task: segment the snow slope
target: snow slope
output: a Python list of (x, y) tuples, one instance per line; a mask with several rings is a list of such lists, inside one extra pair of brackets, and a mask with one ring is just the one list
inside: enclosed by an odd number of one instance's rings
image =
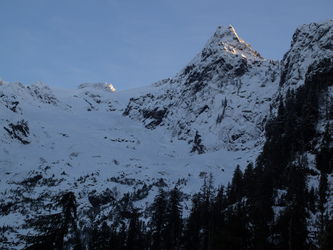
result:
[[(217, 184), (226, 183), (230, 180), (234, 167), (238, 164), (244, 166), (248, 160), (254, 160), (255, 154), (248, 152), (230, 152), (226, 150), (199, 155), (189, 153), (187, 142), (172, 139), (163, 129), (148, 130), (140, 123), (122, 115), (129, 98), (136, 94), (149, 92), (154, 86), (126, 92), (108, 92), (94, 88), (73, 90), (51, 89), (40, 82), (27, 87), (16, 83), (5, 84), (1, 85), (1, 115), (0, 176), (1, 208), (0, 225), (13, 227), (20, 232), (23, 220), (32, 214), (42, 212), (42, 206), (37, 206), (32, 199), (44, 198), (44, 205), (51, 202), (51, 197), (63, 190), (73, 190), (78, 200), (81, 220), (88, 222), (87, 214), (100, 206), (101, 212), (97, 217), (110, 213), (112, 199), (120, 200), (126, 193), (133, 193), (145, 186), (149, 186), (149, 195), (135, 202), (135, 206), (144, 208), (151, 203), (161, 185), (172, 187), (177, 183), (184, 193), (189, 194), (196, 192), (203, 182), (205, 176), (212, 173)], [(106, 202), (94, 202), (94, 198), (109, 192), (111, 198)], [(20, 131), (21, 124), (26, 124), (26, 134)], [(45, 90), (38, 95), (32, 89)], [(13, 233), (9, 241), (18, 241)], [(16, 131), (16, 135), (7, 131)], [(191, 200), (187, 200), (188, 206)]]
[(116, 92), (113, 86), (105, 83), (79, 85), (78, 90), (52, 89), (40, 82), (27, 86), (17, 83), (0, 82), (0, 226), (12, 228), (4, 236), (11, 246), (18, 241), (17, 234), (24, 232), (22, 225), (25, 218), (44, 211), (44, 206), (51, 202), (51, 196), (68, 189), (74, 192), (79, 203), (80, 221), (86, 226), (99, 218), (112, 215), (118, 203), (129, 193), (133, 195), (134, 207), (145, 209), (152, 201), (160, 187), (173, 188), (176, 184), (184, 195), (184, 217), (189, 211), (191, 194), (198, 192), (206, 176), (213, 174), (215, 185), (226, 185), (231, 179), (234, 169), (239, 164), (243, 169), (249, 162), (255, 162), (265, 140), (265, 125), (267, 120), (275, 114), (278, 96), (283, 94), (290, 87), (296, 87), (302, 84), (310, 67), (324, 58), (332, 58), (332, 20), (301, 26), (296, 30), (291, 46), (281, 63), (264, 59), (238, 36), (232, 26), (220, 26), (199, 54), (175, 76), (142, 88)]

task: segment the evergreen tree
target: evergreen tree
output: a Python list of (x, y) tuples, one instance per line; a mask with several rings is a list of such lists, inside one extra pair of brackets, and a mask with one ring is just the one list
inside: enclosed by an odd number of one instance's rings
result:
[(216, 196), (215, 195), (215, 190), (213, 186), (213, 176), (209, 174), (209, 177), (205, 177), (203, 185), (200, 192), (195, 194), (192, 199), (192, 208), (186, 225), (185, 238), (185, 249), (215, 249), (218, 244), (220, 237), (221, 228), (224, 223), (224, 211), (227, 206), (227, 197), (225, 194), (224, 187), (220, 187)]
[(191, 153), (196, 152), (199, 154), (201, 154), (205, 153), (205, 148), (203, 144), (202, 143), (201, 135), (200, 135), (197, 130), (194, 138), (193, 146), (191, 150)]
[(165, 248), (166, 241), (165, 243), (166, 232), (167, 214), (167, 205), (168, 205), (166, 192), (161, 188), (160, 187), (158, 195), (156, 196), (152, 205), (152, 215), (151, 219), (152, 235), (152, 249), (156, 249), (156, 250)]
[(202, 227), (201, 213), (203, 201), (203, 196), (201, 192), (194, 194), (192, 198), (192, 206), (190, 214), (188, 218), (186, 227), (185, 236), (185, 249), (192, 250), (196, 250), (201, 249), (202, 245), (201, 229)]
[(330, 125), (328, 122), (325, 127), (325, 132), (324, 132), (320, 150), (317, 152), (316, 157), (316, 165), (319, 170), (323, 171), (328, 174), (332, 173), (333, 167), (333, 147), (331, 146), (332, 140)]
[(112, 225), (111, 230), (111, 234), (110, 249), (125, 249), (127, 237), (127, 231), (126, 224), (123, 222), (122, 222), (120, 227), (117, 223)]
[(89, 245), (89, 250), (93, 250), (106, 249), (104, 250), (110, 249), (111, 232), (110, 228), (105, 221), (102, 224), (101, 228), (97, 228), (99, 227), (96, 225), (94, 227), (91, 233), (91, 239)]
[(236, 170), (235, 168), (234, 172), (230, 188), (229, 192), (228, 197), (229, 202), (232, 204), (236, 202), (241, 200), (243, 196), (243, 173), (241, 170), (239, 165), (237, 165)]
[(74, 238), (73, 236), (71, 244), (68, 245), (72, 246), (72, 249), (75, 250), (80, 250), (84, 249), (83, 244), (82, 245), (80, 234), (78, 230), (74, 233)]
[(319, 115), (318, 106), (319, 94), (321, 91), (319, 84), (314, 84), (306, 81), (305, 84), (298, 89), (296, 95), (296, 109), (297, 115), (300, 119), (298, 125), (299, 123), (300, 132), (297, 139), (302, 139), (306, 143), (310, 141), (314, 136), (316, 131), (316, 127), (318, 120)]
[(333, 248), (333, 220), (329, 218), (328, 214), (326, 214), (321, 222), (322, 227), (319, 231), (319, 242), (318, 240), (319, 249), (328, 250)]
[(64, 194), (53, 199), (56, 203), (53, 207), (53, 209), (61, 208), (61, 212), (57, 212), (49, 215), (41, 215), (37, 217), (30, 219), (26, 220), (25, 227), (32, 228), (38, 233), (35, 235), (28, 235), (22, 237), (25, 239), (27, 244), (27, 249), (55, 249), (59, 250), (64, 249), (64, 246), (69, 243), (65, 241), (65, 236), (67, 239), (74, 238), (80, 238), (77, 236), (76, 217), (77, 219), (76, 208), (77, 206), (75, 196), (73, 192), (68, 192)]
[(132, 213), (131, 214), (131, 218), (129, 222), (129, 226), (127, 234), (126, 245), (126, 249), (129, 250), (139, 250), (144, 249), (145, 244), (144, 237), (144, 228), (143, 224), (139, 219), (139, 215), (138, 209), (133, 209)]
[(319, 211), (317, 219), (318, 233), (318, 243), (320, 247), (320, 249), (326, 249), (327, 242), (328, 238), (327, 239), (329, 224), (329, 217), (327, 209), (328, 181), (326, 172), (322, 171), (321, 172), (321, 173), (319, 185), (319, 196), (318, 209)]
[(327, 202), (327, 198), (328, 192), (327, 194), (328, 188), (328, 181), (326, 172), (322, 171), (321, 172), (319, 186), (319, 202), (318, 207), (320, 212), (323, 213), (325, 212), (325, 203)]
[(273, 202), (273, 184), (272, 177), (267, 169), (262, 167), (261, 165), (257, 163), (258, 165), (254, 169), (255, 176), (256, 182), (254, 189), (255, 191), (252, 197), (249, 198), (247, 205), (249, 208), (249, 214), (251, 221), (254, 236), (253, 241), (254, 249), (262, 250), (270, 248), (268, 240), (271, 234), (271, 228), (274, 217), (273, 208), (272, 210)]
[(259, 156), (257, 160), (257, 165), (261, 166), (264, 169), (266, 174), (275, 177), (271, 180), (273, 186), (278, 188), (282, 187), (285, 179), (284, 171), (290, 157), (290, 142), (286, 140), (284, 136), (286, 132), (286, 123), (288, 115), (282, 99), (280, 97), (280, 103), (278, 111), (278, 116), (269, 120), (266, 124), (265, 130), (267, 139), (262, 152)]
[(203, 239), (202, 243), (207, 249), (211, 249), (212, 241), (211, 235), (212, 229), (214, 223), (212, 215), (212, 206), (214, 198), (215, 190), (213, 186), (213, 175), (211, 174), (210, 173), (209, 177), (205, 176), (204, 183), (201, 189), (202, 191), (203, 197), (201, 207), (201, 219), (202, 235)]
[(182, 222), (182, 207), (180, 203), (181, 199), (180, 192), (177, 187), (176, 185), (173, 190), (170, 191), (170, 198), (168, 206), (168, 216), (166, 226), (166, 232), (168, 232), (166, 235), (166, 245), (167, 249), (180, 249), (182, 236), (183, 223)]
[(307, 194), (306, 173), (306, 167), (300, 163), (291, 165), (289, 171), (288, 186), (286, 200), (287, 205), (279, 217), (278, 224), (279, 230), (281, 237), (280, 244), (280, 248), (287, 249), (305, 249), (308, 247), (307, 244), (308, 230), (307, 232), (307, 222), (306, 220), (308, 216), (306, 198)]
[(228, 198), (226, 194), (225, 190), (226, 189), (222, 186), (218, 188), (217, 193), (215, 197), (212, 202), (212, 212), (211, 216), (212, 220), (212, 225), (211, 230), (212, 228), (211, 237), (211, 249), (220, 249), (225, 246), (226, 238), (228, 234), (228, 226), (226, 220), (227, 215), (226, 211), (229, 203)]
[(226, 221), (225, 225), (222, 229), (224, 239), (222, 243), (219, 247), (222, 249), (247, 249), (245, 248), (251, 249), (253, 248), (252, 237), (250, 230), (250, 224), (248, 207), (245, 201), (239, 201), (234, 205), (228, 207), (226, 215)]
[(245, 169), (244, 171), (243, 180), (243, 190), (244, 196), (248, 197), (246, 198), (251, 198), (254, 196), (255, 192), (255, 188), (256, 182), (254, 168), (252, 163), (249, 163)]

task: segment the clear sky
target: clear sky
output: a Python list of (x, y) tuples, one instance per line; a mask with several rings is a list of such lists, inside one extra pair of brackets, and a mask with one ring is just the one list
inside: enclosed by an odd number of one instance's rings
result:
[(7, 82), (17, 81), (26, 84), (42, 81), (52, 87), (57, 87), (75, 89), (80, 83), (91, 82), (105, 82), (113, 84), (117, 90), (121, 90), (149, 85), (154, 82), (175, 75), (200, 51), (219, 25), (232, 25), (240, 37), (248, 43), (266, 59), (281, 60), (284, 54), (289, 48), (293, 32), (301, 24), (333, 18), (333, 0), (231, 0), (227, 1), (219, 0), (0, 0), (0, 78)]

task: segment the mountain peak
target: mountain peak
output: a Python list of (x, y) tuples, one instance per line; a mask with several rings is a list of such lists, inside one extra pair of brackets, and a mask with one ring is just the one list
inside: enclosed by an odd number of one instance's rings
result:
[(218, 27), (214, 35), (215, 36), (219, 37), (221, 41), (223, 41), (227, 42), (231, 39), (238, 42), (245, 42), (241, 39), (240, 39), (232, 25), (224, 26), (223, 27), (222, 25)]
[(245, 41), (239, 37), (234, 28), (232, 25), (224, 26), (220, 25), (217, 29), (213, 36), (208, 40), (205, 46), (205, 48), (214, 49), (218, 48), (221, 49), (225, 51), (229, 51), (233, 54), (242, 54), (247, 57), (257, 57), (261, 58), (260, 54), (256, 51), (251, 48), (250, 44), (245, 43)]
[(225, 26), (221, 25), (220, 27), (219, 25), (213, 36), (208, 41), (206, 44), (206, 46), (217, 45), (215, 44), (225, 43), (231, 45), (237, 43), (243, 43), (245, 42), (241, 39), (240, 39), (232, 25)]

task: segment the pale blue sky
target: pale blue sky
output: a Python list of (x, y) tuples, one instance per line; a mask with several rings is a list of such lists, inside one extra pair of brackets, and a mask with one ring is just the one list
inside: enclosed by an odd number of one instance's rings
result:
[(240, 37), (248, 43), (266, 59), (281, 60), (284, 53), (288, 50), (293, 32), (301, 24), (333, 18), (333, 0), (251, 0), (235, 0), (231, 1), (213, 0), (0, 0), (0, 78), (8, 82), (18, 81), (24, 84), (30, 84), (40, 80), (50, 86), (75, 89), (79, 84), (86, 82), (111, 82), (117, 90), (146, 86), (156, 81), (173, 76), (178, 72), (200, 51), (219, 25), (232, 25)]

